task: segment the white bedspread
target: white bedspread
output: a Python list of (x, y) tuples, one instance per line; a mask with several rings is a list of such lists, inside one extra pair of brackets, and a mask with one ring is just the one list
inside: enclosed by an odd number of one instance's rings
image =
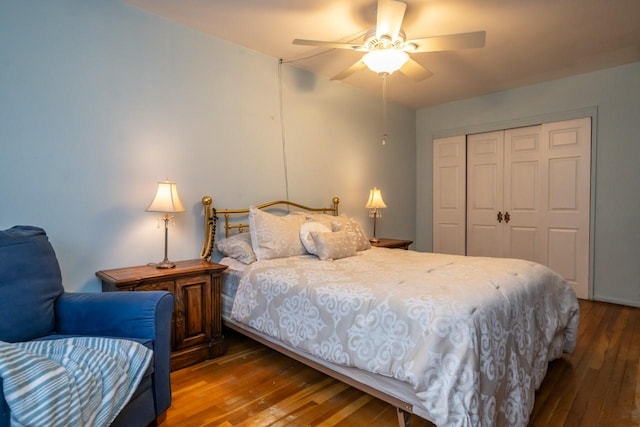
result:
[(546, 267), (527, 261), (508, 259), (477, 258), (374, 248), (353, 257), (332, 261), (321, 261), (311, 255), (256, 262), (248, 267), (240, 283), (231, 315), (234, 319), (264, 333), (331, 362), (362, 369), (411, 383), (431, 422), (439, 426), (525, 426), (533, 407), (535, 394), (546, 373), (548, 361), (560, 357), (563, 351), (572, 352), (575, 345), (579, 315), (578, 301), (572, 289), (561, 277)]

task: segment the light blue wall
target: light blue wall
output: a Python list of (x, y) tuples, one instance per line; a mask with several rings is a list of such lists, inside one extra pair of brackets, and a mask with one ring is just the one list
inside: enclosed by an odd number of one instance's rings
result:
[[(200, 197), (211, 193), (218, 207), (235, 207), (285, 197), (278, 84), (277, 60), (213, 38), (113, 0), (87, 1), (76, 0), (13, 0), (0, 3), (0, 229), (17, 224), (36, 224), (47, 229), (60, 259), (67, 290), (99, 290), (95, 270), (159, 261), (162, 257), (162, 230), (157, 228), (156, 215), (144, 211), (154, 193), (155, 182), (167, 176), (176, 181), (188, 212), (178, 215), (169, 235), (171, 259), (197, 258), (202, 234)], [(387, 205), (377, 234), (417, 240), (417, 249), (431, 250), (431, 138), (460, 131), (485, 130), (579, 110), (597, 111), (597, 163), (594, 218), (595, 240), (595, 298), (640, 306), (640, 265), (636, 251), (640, 242), (640, 131), (640, 63), (620, 67), (417, 111), (390, 104), (391, 142), (380, 147), (379, 98), (286, 65), (282, 69), (284, 126), (291, 200), (326, 205), (335, 194), (341, 197), (343, 210), (371, 228), (363, 206), (370, 186), (381, 186)]]
[(595, 188), (591, 188), (595, 201), (595, 209), (592, 213), (594, 248), (593, 281), (594, 299), (640, 306), (640, 71), (640, 62), (628, 65), (447, 104), (417, 111), (417, 249), (430, 251), (432, 247), (432, 138), (440, 136), (478, 132), (534, 123), (539, 120), (562, 119), (583, 113), (596, 112)]
[[(198, 258), (203, 230), (200, 197), (210, 193), (218, 207), (235, 208), (286, 197), (282, 148), (277, 60), (220, 40), (141, 11), (116, 0), (13, 0), (0, 2), (0, 229), (17, 224), (41, 225), (48, 231), (61, 263), (66, 290), (99, 290), (94, 271), (159, 261), (163, 254), (163, 231), (157, 227), (157, 214), (144, 212), (155, 191), (156, 182), (167, 177), (176, 181), (187, 212), (176, 215), (176, 225), (169, 230), (169, 257), (174, 260)], [(335, 194), (341, 198), (342, 211), (360, 220), (369, 232), (370, 225), (364, 205), (371, 186), (381, 187), (388, 206), (377, 234), (412, 239), (415, 233), (415, 111), (390, 104), (390, 142), (383, 148), (380, 143), (380, 98), (286, 65), (282, 69), (284, 127), (290, 199), (304, 203), (328, 205)]]

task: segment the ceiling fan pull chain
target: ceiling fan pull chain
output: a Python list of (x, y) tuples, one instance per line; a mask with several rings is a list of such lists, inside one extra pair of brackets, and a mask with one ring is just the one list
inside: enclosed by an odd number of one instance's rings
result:
[(381, 73), (383, 83), (382, 92), (383, 114), (383, 118), (382, 122), (383, 126), (382, 147), (386, 145), (387, 135), (387, 110), (386, 93), (387, 77), (386, 73)]

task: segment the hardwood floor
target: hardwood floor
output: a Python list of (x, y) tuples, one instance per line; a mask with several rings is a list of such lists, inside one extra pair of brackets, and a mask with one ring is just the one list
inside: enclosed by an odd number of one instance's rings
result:
[[(273, 351), (242, 336), (230, 333), (228, 337), (229, 349), (225, 355), (172, 373), (173, 402), (161, 427), (184, 426), (397, 426), (396, 412), (393, 407)], [(550, 363), (546, 377), (537, 395), (529, 426), (640, 426), (640, 309), (580, 300), (581, 316), (576, 352)], [(411, 422), (412, 427), (433, 426), (425, 420), (412, 415)]]

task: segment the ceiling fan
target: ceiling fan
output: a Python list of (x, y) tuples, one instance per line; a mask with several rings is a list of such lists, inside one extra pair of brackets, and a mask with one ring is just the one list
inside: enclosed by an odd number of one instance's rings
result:
[(360, 60), (332, 78), (332, 80), (341, 80), (366, 67), (379, 74), (386, 76), (397, 70), (415, 81), (421, 81), (434, 74), (411, 58), (409, 54), (484, 47), (485, 41), (485, 31), (480, 31), (407, 40), (402, 25), (407, 4), (396, 0), (378, 0), (376, 28), (370, 30), (364, 35), (364, 44), (357, 44), (298, 39), (293, 40), (293, 44), (351, 50), (365, 53)]

